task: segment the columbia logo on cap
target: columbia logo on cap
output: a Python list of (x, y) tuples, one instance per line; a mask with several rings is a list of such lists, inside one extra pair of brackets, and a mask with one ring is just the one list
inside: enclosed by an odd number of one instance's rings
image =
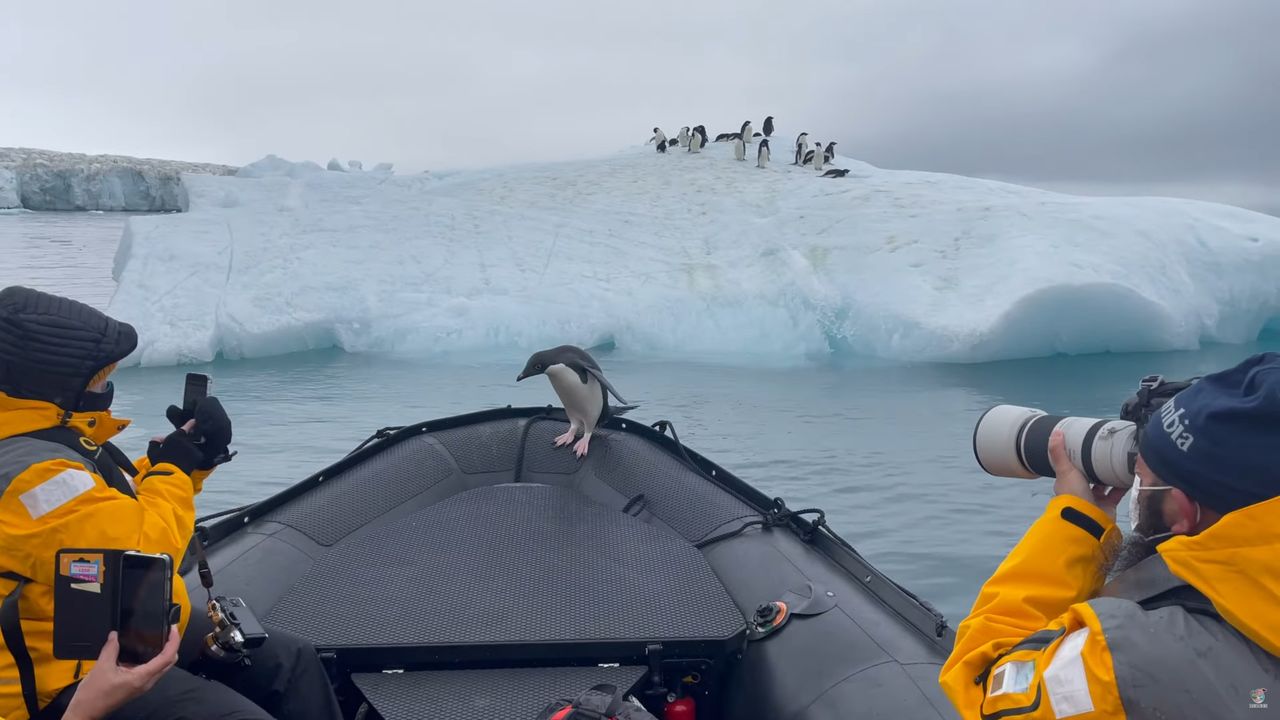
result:
[(1172, 399), (1162, 405), (1160, 409), (1160, 415), (1163, 430), (1168, 434), (1171, 440), (1179, 450), (1186, 452), (1195, 438), (1189, 431), (1189, 422), (1184, 422), (1182, 417), (1186, 408), (1175, 408), (1174, 400)]

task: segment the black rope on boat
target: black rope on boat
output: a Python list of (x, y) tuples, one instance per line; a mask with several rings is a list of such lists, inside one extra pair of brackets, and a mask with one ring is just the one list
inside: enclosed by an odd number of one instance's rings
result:
[(231, 515), (236, 514), (254, 507), (257, 502), (217, 512), (197, 518), (195, 522), (197, 525), (206, 523), (208, 521)]
[(666, 433), (669, 429), (671, 437), (675, 444), (678, 453), (683, 462), (692, 470), (714, 484), (719, 484), (715, 479), (711, 477), (699, 466), (690, 458), (679, 438), (674, 424), (667, 420), (661, 420), (652, 423), (650, 427), (660, 433)]
[(550, 413), (553, 407), (548, 405), (546, 408), (547, 412), (532, 416), (523, 423), (517, 445), (517, 454), (514, 473), (514, 482), (520, 482), (525, 458), (528, 433), (535, 422), (542, 419), (552, 420)]
[(785, 525), (795, 518), (807, 515), (816, 515), (817, 517), (811, 521), (808, 528), (800, 531), (799, 535), (803, 541), (810, 542), (817, 531), (826, 525), (825, 512), (817, 508), (810, 508), (795, 510), (787, 509), (781, 498), (774, 498), (775, 507), (772, 511), (758, 519), (749, 520), (732, 530), (695, 542), (694, 546), (699, 549), (739, 535), (753, 527), (760, 527), (764, 529), (769, 529)]
[(405, 426), (387, 426), (376, 431), (363, 441), (346, 455), (349, 456), (358, 452), (374, 442), (385, 439), (401, 429)]

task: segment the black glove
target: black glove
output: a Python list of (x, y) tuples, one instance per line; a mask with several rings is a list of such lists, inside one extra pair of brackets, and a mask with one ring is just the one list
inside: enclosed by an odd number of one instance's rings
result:
[(196, 447), (190, 434), (182, 430), (175, 430), (160, 442), (150, 441), (148, 448), (147, 455), (153, 467), (163, 463), (168, 463), (177, 467), (185, 473), (190, 474), (202, 460), (202, 451)]
[(203, 456), (197, 469), (209, 470), (222, 463), (229, 462), (236, 453), (229, 453), (229, 445), (232, 439), (232, 423), (217, 397), (209, 396), (197, 402), (192, 415), (175, 405), (169, 406), (165, 415), (176, 428), (181, 428), (186, 422), (195, 419), (195, 426), (192, 432), (196, 446)]

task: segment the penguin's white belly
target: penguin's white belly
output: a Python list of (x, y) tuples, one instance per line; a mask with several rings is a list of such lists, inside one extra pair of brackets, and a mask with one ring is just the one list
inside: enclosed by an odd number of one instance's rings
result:
[(601, 414), (604, 400), (601, 386), (594, 376), (589, 373), (587, 383), (582, 383), (578, 374), (571, 369), (562, 365), (555, 365), (547, 368), (546, 373), (570, 420), (581, 426), (585, 432), (593, 432)]

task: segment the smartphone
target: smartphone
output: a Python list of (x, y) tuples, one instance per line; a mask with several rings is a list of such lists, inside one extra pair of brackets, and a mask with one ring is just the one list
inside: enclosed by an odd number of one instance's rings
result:
[(193, 415), (195, 407), (198, 401), (208, 397), (212, 384), (212, 380), (209, 375), (198, 373), (186, 373), (182, 406), (185, 413), (189, 416)]
[(173, 562), (168, 555), (130, 551), (122, 553), (120, 562), (119, 611), (117, 626), (120, 646), (119, 664), (143, 664), (161, 652), (170, 633), (170, 609), (172, 602)]

